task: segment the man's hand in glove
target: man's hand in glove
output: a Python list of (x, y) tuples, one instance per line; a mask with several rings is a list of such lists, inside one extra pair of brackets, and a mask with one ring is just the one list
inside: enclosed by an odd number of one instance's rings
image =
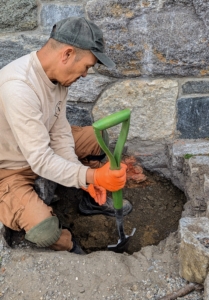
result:
[(89, 184), (87, 188), (82, 187), (82, 189), (88, 192), (95, 201), (96, 202), (100, 205), (104, 204), (106, 201), (106, 192), (105, 188), (101, 187), (103, 186), (92, 185), (94, 184)]
[(113, 191), (117, 191), (123, 188), (126, 182), (126, 171), (127, 167), (125, 164), (121, 163), (120, 166), (120, 170), (111, 170), (110, 168), (110, 164), (108, 161), (105, 165), (100, 168), (96, 169), (95, 168), (94, 177), (94, 183), (96, 186), (100, 186), (105, 188), (106, 190)]

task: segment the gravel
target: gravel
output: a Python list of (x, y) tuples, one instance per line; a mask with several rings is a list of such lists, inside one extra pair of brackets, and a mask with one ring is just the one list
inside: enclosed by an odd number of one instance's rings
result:
[[(166, 295), (181, 288), (187, 284), (185, 280), (179, 276), (178, 259), (178, 238), (176, 233), (172, 233), (166, 240), (160, 242), (158, 246), (149, 246), (142, 248), (142, 250), (131, 255), (126, 253), (122, 254), (117, 254), (113, 252), (101, 251), (96, 252), (83, 256), (76, 255), (65, 251), (59, 252), (33, 247), (24, 241), (12, 248), (5, 247), (3, 238), (0, 239), (0, 254), (1, 259), (0, 276), (0, 299), (11, 300), (65, 300), (79, 300), (83, 299), (100, 300), (124, 300), (145, 299), (157, 300)], [(182, 300), (190, 299), (195, 300), (204, 299), (203, 295), (203, 291), (195, 291), (187, 295), (177, 299)]]

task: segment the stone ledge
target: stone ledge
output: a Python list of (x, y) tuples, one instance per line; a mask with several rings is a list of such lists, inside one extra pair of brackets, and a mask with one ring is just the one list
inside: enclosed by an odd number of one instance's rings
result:
[(209, 140), (201, 139), (178, 139), (173, 142), (169, 147), (169, 152), (172, 158), (172, 166), (176, 167), (178, 169), (182, 169), (183, 165), (182, 163), (182, 159), (186, 154), (190, 154), (191, 156), (196, 155), (205, 155), (209, 154)]
[(187, 82), (183, 83), (182, 88), (182, 93), (183, 95), (196, 94), (209, 94), (209, 80), (188, 80)]
[(173, 183), (182, 190), (185, 191), (185, 185), (186, 177), (190, 175), (186, 174), (188, 172), (183, 173), (184, 163), (187, 162), (187, 156), (189, 159), (189, 157), (201, 155), (205, 155), (209, 154), (209, 141), (203, 139), (193, 140), (185, 139), (180, 139), (175, 141), (167, 147), (168, 165), (168, 167), (171, 172), (171, 178)]

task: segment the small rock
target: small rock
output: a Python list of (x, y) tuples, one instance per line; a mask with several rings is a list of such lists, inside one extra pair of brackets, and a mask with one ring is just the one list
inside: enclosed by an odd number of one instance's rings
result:
[(138, 287), (135, 283), (131, 288), (132, 291), (137, 291), (138, 289)]
[(146, 295), (147, 299), (151, 299), (152, 297), (151, 292), (149, 290)]

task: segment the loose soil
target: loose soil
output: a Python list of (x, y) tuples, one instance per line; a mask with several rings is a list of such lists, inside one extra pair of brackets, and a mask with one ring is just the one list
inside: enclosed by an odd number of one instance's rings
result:
[[(124, 217), (124, 228), (127, 235), (131, 234), (133, 228), (137, 228), (134, 236), (131, 238), (127, 252), (131, 254), (138, 251), (143, 247), (149, 245), (157, 245), (160, 241), (164, 239), (172, 232), (176, 231), (178, 227), (178, 222), (180, 218), (186, 198), (183, 192), (176, 187), (169, 181), (161, 176), (144, 171), (147, 178), (144, 182), (138, 183), (131, 179), (128, 180), (126, 186), (123, 191), (124, 198), (128, 199), (133, 204), (133, 210), (128, 216)], [(79, 241), (81, 246), (89, 253), (94, 251), (103, 250), (107, 250), (107, 246), (111, 244), (117, 244), (118, 240), (118, 236), (115, 218), (102, 215), (85, 216), (79, 213), (78, 208), (78, 204), (82, 197), (82, 190), (78, 190), (73, 188), (67, 188), (62, 186), (58, 186), (56, 193), (60, 199), (58, 202), (54, 203), (53, 208), (63, 225), (70, 228), (74, 235)]]

